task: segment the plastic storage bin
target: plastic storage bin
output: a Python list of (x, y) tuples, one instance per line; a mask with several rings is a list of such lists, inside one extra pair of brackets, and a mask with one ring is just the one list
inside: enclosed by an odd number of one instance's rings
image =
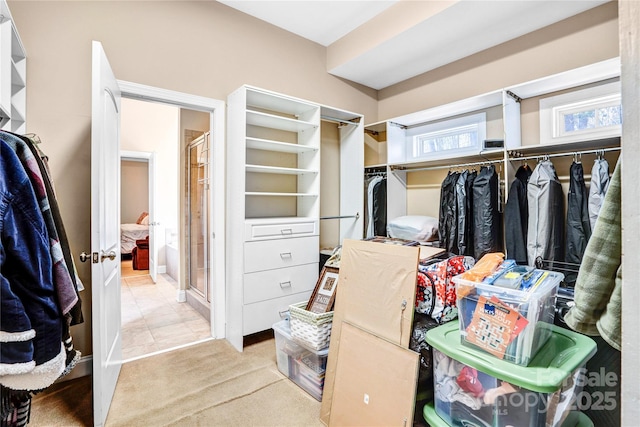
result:
[(456, 285), (460, 338), (464, 344), (482, 349), (496, 357), (519, 365), (526, 366), (550, 337), (551, 333), (550, 325), (554, 324), (556, 294), (559, 285), (565, 276), (561, 273), (541, 270), (536, 270), (539, 274), (537, 283), (524, 290), (469, 281), (457, 276), (452, 279)]
[(552, 427), (561, 426), (581, 398), (582, 386), (585, 380), (585, 363), (596, 353), (596, 343), (591, 338), (553, 325), (549, 325), (550, 337), (542, 348), (527, 367), (500, 360), (485, 352), (463, 345), (459, 338), (459, 331), (455, 321), (428, 331), (425, 339), (433, 348), (434, 390), (434, 406), (437, 414), (447, 425)]
[(279, 371), (288, 377), (295, 383), (302, 388), (317, 400), (321, 402), (323, 389), (326, 365), (328, 353), (328, 348), (318, 351), (307, 347), (300, 343), (293, 340), (291, 334), (288, 320), (283, 320), (273, 325), (276, 344), (276, 354), (277, 364)]

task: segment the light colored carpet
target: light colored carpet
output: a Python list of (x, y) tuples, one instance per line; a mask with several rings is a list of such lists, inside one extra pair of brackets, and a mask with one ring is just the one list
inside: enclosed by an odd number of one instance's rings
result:
[[(275, 356), (275, 340), (271, 338), (246, 346), (244, 352), (238, 353), (226, 340), (214, 340), (166, 353), (130, 362), (123, 365), (107, 420), (106, 427), (132, 426), (323, 426), (319, 419), (320, 403), (278, 371)], [(74, 405), (74, 400), (61, 402), (46, 394), (34, 398), (31, 425), (36, 426), (84, 426), (86, 421), (68, 412)], [(77, 395), (67, 390), (66, 399), (76, 399), (86, 405), (86, 393)]]

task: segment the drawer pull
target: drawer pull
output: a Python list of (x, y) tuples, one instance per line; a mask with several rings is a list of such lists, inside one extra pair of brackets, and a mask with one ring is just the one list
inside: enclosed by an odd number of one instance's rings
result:
[(283, 258), (292, 258), (292, 253), (290, 252), (283, 252), (285, 253), (280, 253), (280, 257)]
[(289, 235), (293, 234), (293, 232), (292, 228), (284, 228), (286, 229), (281, 229), (281, 234), (285, 235)]
[(281, 288), (290, 288), (292, 285), (291, 281), (284, 281), (279, 283)]

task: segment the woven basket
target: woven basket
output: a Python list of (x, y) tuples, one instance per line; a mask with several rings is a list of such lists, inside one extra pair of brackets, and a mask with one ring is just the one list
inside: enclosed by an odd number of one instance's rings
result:
[(320, 350), (329, 346), (334, 311), (318, 314), (305, 310), (307, 302), (300, 303), (289, 305), (290, 313), (290, 320), (291, 334), (292, 338), (306, 346), (316, 350)]

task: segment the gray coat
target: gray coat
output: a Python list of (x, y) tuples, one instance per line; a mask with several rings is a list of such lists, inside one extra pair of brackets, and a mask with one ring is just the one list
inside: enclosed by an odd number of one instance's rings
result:
[(534, 266), (536, 258), (540, 257), (544, 260), (564, 261), (564, 197), (562, 187), (551, 160), (544, 160), (537, 165), (528, 181), (527, 190), (527, 196), (529, 215), (528, 219), (527, 250), (528, 265)]

